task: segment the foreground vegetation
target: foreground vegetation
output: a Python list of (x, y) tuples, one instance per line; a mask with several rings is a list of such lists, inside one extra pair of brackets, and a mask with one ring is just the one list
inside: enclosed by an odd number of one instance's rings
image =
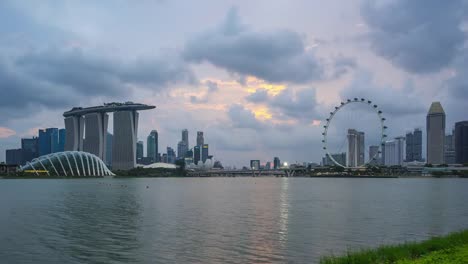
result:
[(421, 242), (414, 242), (391, 246), (384, 246), (371, 250), (366, 250), (354, 253), (349, 253), (345, 256), (337, 257), (334, 256), (321, 258), (320, 264), (349, 264), (384, 263), (411, 264), (415, 263), (419, 264), (434, 263), (442, 264), (449, 263), (468, 263), (468, 230), (455, 233), (442, 237), (437, 237)]

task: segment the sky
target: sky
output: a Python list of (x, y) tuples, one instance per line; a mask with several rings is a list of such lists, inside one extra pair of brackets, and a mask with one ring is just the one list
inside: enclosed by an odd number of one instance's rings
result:
[[(130, 101), (155, 105), (157, 109), (140, 112), (138, 138), (146, 143), (146, 137), (153, 128), (159, 131), (160, 153), (168, 146), (176, 148), (183, 129), (189, 129), (189, 144), (194, 145), (197, 131), (203, 131), (211, 153), (226, 166), (245, 166), (252, 159), (260, 159), (262, 164), (276, 157), (289, 162), (319, 162), (324, 154), (321, 141), (324, 121), (335, 107), (348, 98), (366, 98), (379, 105), (387, 120), (389, 138), (399, 136), (415, 128), (425, 129), (425, 117), (432, 101), (441, 101), (446, 113), (448, 134), (456, 121), (468, 120), (468, 77), (464, 74), (468, 68), (467, 32), (468, 10), (466, 1), (405, 0), (338, 0), (322, 1), (302, 0), (170, 1), (166, 0), (114, 1), (45, 1), (5, 0), (0, 2), (0, 161), (5, 160), (5, 149), (20, 148), (20, 138), (35, 136), (39, 128), (64, 127), (62, 113), (76, 106), (87, 107), (115, 101)], [(367, 145), (378, 143), (379, 124), (372, 111), (364, 106), (345, 109), (331, 122), (329, 139), (331, 147), (336, 152), (343, 150), (342, 143), (347, 127), (366, 131)]]

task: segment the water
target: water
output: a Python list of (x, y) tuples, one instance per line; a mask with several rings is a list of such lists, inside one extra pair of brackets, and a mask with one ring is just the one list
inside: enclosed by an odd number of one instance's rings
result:
[(351, 250), (410, 240), (421, 240), (432, 236), (468, 228), (468, 179), (339, 179), (293, 178), (158, 178), (154, 179), (4, 180), (0, 180), (0, 263), (285, 263), (315, 263), (322, 255), (338, 254)]

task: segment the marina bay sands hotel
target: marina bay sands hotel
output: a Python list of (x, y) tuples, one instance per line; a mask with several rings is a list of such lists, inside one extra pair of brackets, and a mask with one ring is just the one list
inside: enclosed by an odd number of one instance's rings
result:
[(156, 106), (127, 102), (125, 103), (109, 103), (102, 106), (88, 107), (87, 108), (75, 107), (64, 113), (66, 133), (65, 151), (82, 151), (91, 153), (97, 156), (102, 160), (106, 161), (106, 138), (107, 134), (109, 111), (114, 113), (113, 123), (112, 168), (114, 170), (126, 170), (136, 167), (136, 149), (138, 126), (138, 110), (143, 110), (154, 109)]

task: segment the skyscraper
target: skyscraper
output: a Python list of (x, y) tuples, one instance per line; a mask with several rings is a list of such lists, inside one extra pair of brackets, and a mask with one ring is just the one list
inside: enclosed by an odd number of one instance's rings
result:
[(158, 133), (156, 130), (152, 130), (147, 138), (147, 157), (151, 158), (152, 160), (152, 162), (159, 162), (158, 147)]
[(198, 146), (198, 145), (193, 148), (194, 156), (194, 162), (197, 166), (198, 163), (201, 159), (201, 146)]
[(394, 139), (386, 142), (385, 143), (385, 158), (384, 165), (389, 166), (401, 165), (403, 164), (404, 156), (404, 151), (405, 137), (398, 137)]
[(444, 158), (444, 163), (449, 164), (455, 164), (456, 157), (455, 156), (454, 137), (454, 133), (450, 134), (445, 136)]
[(361, 132), (354, 129), (348, 129), (348, 136), (347, 134), (348, 143), (347, 166), (352, 167), (357, 167), (365, 164), (365, 157), (364, 150), (365, 146), (364, 142), (365, 138), (364, 136), (364, 132)]
[(58, 128), (48, 128), (46, 129), (39, 129), (39, 156), (41, 156), (49, 154), (57, 151), (59, 143), (59, 139)]
[(203, 144), (202, 149), (202, 160), (204, 164), (208, 158), (209, 154), (209, 145), (207, 144)]
[(182, 141), (179, 142), (177, 146), (177, 158), (180, 159), (185, 158), (185, 156), (188, 150), (188, 147), (186, 142), (182, 140)]
[(22, 160), (21, 164), (26, 164), (24, 163), (29, 162), (33, 159), (38, 157), (38, 140), (37, 136), (32, 138), (22, 138), (21, 140)]
[(198, 131), (197, 134), (197, 146), (203, 146), (204, 142), (204, 136), (202, 131)]
[(468, 121), (463, 121), (455, 123), (455, 131), (454, 136), (455, 134), (455, 159), (456, 163), (463, 164), (464, 164), (468, 163)]
[(167, 147), (167, 163), (173, 163), (171, 164), (175, 163), (176, 159), (176, 155), (174, 149), (170, 147)]
[(426, 121), (427, 147), (427, 164), (444, 164), (444, 151), (445, 143), (444, 145), (445, 137), (445, 125), (446, 119), (444, 110), (439, 102), (433, 102), (431, 105), (427, 115)]
[(59, 137), (58, 142), (58, 150), (57, 148), (56, 151), (53, 152), (63, 152), (65, 150), (66, 134), (66, 129), (59, 129), (58, 133)]
[(189, 148), (189, 138), (188, 131), (187, 129), (183, 129), (182, 132), (182, 141), (186, 143), (187, 148)]
[[(93, 154), (100, 158), (101, 160), (105, 160), (106, 150), (106, 140), (108, 124), (108, 114), (99, 112), (95, 112), (93, 113), (88, 113), (84, 115), (84, 121), (85, 125), (84, 129), (85, 133), (85, 137), (83, 140), (83, 151)], [(122, 116), (123, 114), (116, 113), (116, 116)], [(123, 124), (115, 123), (118, 125), (131, 125), (129, 124)], [(118, 120), (123, 120), (118, 117), (113, 121)]]
[(274, 157), (273, 165), (273, 169), (279, 169), (280, 167), (280, 161), (279, 157)]
[(6, 152), (6, 164), (13, 165), (21, 165), (23, 159), (22, 156), (22, 150), (20, 149), (7, 149)]
[(138, 117), (139, 115), (137, 111), (127, 110), (129, 111), (118, 111), (114, 113), (114, 120), (112, 158), (112, 166), (114, 170), (126, 170), (134, 168), (136, 165), (136, 150), (138, 123)]
[(136, 157), (137, 161), (142, 159), (143, 157), (143, 151), (144, 147), (143, 145), (143, 141), (138, 141), (136, 147)]
[(422, 132), (420, 129), (416, 128), (413, 132), (407, 132), (405, 137), (406, 141), (406, 150), (405, 161), (409, 162), (414, 161), (422, 161)]

